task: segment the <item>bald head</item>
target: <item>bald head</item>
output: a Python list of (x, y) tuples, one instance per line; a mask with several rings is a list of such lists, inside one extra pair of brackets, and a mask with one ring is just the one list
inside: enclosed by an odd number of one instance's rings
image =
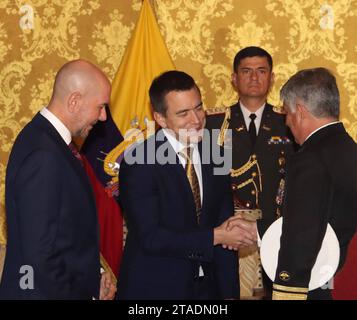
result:
[(87, 94), (89, 92), (93, 92), (93, 88), (94, 90), (98, 81), (108, 81), (102, 71), (94, 65), (87, 61), (83, 60), (75, 60), (67, 63), (61, 67), (56, 76), (54, 86), (53, 95), (52, 99), (58, 99), (62, 101), (68, 97), (72, 93), (77, 91), (83, 94)]
[[(106, 120), (105, 109), (105, 105), (109, 103), (110, 93), (110, 82), (102, 71), (90, 62), (81, 59), (68, 62), (60, 68), (56, 76), (51, 100), (47, 108), (59, 118), (68, 128), (73, 136), (82, 135), (86, 136), (97, 120)], [(87, 115), (92, 115), (86, 124), (84, 120), (89, 117)], [(95, 118), (95, 108), (97, 108), (97, 115)], [(86, 129), (85, 135), (81, 130)]]

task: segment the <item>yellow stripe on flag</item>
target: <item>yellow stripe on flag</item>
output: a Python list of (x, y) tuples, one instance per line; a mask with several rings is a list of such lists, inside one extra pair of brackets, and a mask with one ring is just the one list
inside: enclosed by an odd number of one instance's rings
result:
[(149, 102), (148, 90), (153, 79), (165, 71), (175, 69), (174, 65), (162, 37), (155, 17), (148, 1), (144, 0), (142, 6), (138, 21), (132, 37), (126, 50), (112, 85), (111, 104), (110, 108), (113, 119), (123, 136), (124, 136), (128, 129), (135, 128), (142, 130), (146, 129), (145, 119), (152, 120), (152, 115)]

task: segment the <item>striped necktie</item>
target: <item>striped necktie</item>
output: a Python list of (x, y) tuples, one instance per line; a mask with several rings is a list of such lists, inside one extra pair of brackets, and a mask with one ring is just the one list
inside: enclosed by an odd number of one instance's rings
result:
[(192, 163), (193, 149), (190, 147), (188, 147), (184, 149), (179, 153), (186, 159), (186, 164), (185, 169), (188, 180), (190, 184), (194, 199), (196, 209), (196, 213), (197, 223), (199, 224), (200, 220), (201, 210), (201, 200), (199, 184), (198, 178), (196, 173), (195, 170), (193, 162)]

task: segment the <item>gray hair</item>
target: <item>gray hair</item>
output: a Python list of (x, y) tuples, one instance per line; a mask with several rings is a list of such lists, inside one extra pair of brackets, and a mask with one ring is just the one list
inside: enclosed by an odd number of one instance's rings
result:
[(326, 68), (319, 67), (319, 68), (301, 70), (291, 77), (283, 86), (280, 92), (281, 101), (288, 107), (291, 112), (295, 112), (297, 99), (306, 105), (306, 107), (312, 115), (318, 118), (331, 118), (338, 119), (340, 111), (340, 98), (335, 76)]

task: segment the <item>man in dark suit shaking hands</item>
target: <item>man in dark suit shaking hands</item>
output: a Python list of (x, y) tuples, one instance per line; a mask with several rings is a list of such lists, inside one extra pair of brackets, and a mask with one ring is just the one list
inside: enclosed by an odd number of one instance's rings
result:
[(65, 64), (57, 73), (52, 97), (47, 107), (43, 108), (19, 134), (14, 144), (8, 163), (6, 177), (6, 210), (8, 235), (7, 248), (3, 274), (0, 286), (0, 297), (4, 299), (90, 299), (99, 297), (100, 275), (99, 243), (98, 226), (94, 196), (78, 152), (72, 144), (72, 137), (86, 137), (96, 122), (106, 120), (105, 106), (109, 101), (111, 88), (108, 79), (97, 67), (83, 60), (76, 60)]
[(245, 222), (246, 231), (242, 230), (239, 226), (228, 231), (226, 221), (233, 213), (233, 203), (229, 177), (229, 166), (225, 175), (215, 174), (215, 165), (212, 160), (212, 153), (206, 149), (202, 140), (205, 118), (200, 92), (192, 77), (181, 71), (168, 71), (154, 79), (149, 92), (155, 120), (161, 129), (143, 143), (138, 145), (126, 154), (121, 166), (119, 179), (121, 194), (121, 201), (127, 221), (128, 233), (120, 273), (118, 291), (119, 299), (230, 299), (239, 298), (239, 283), (237, 273), (237, 262), (234, 252), (222, 247), (238, 247), (245, 244), (252, 244), (256, 239), (256, 230), (253, 223)]

